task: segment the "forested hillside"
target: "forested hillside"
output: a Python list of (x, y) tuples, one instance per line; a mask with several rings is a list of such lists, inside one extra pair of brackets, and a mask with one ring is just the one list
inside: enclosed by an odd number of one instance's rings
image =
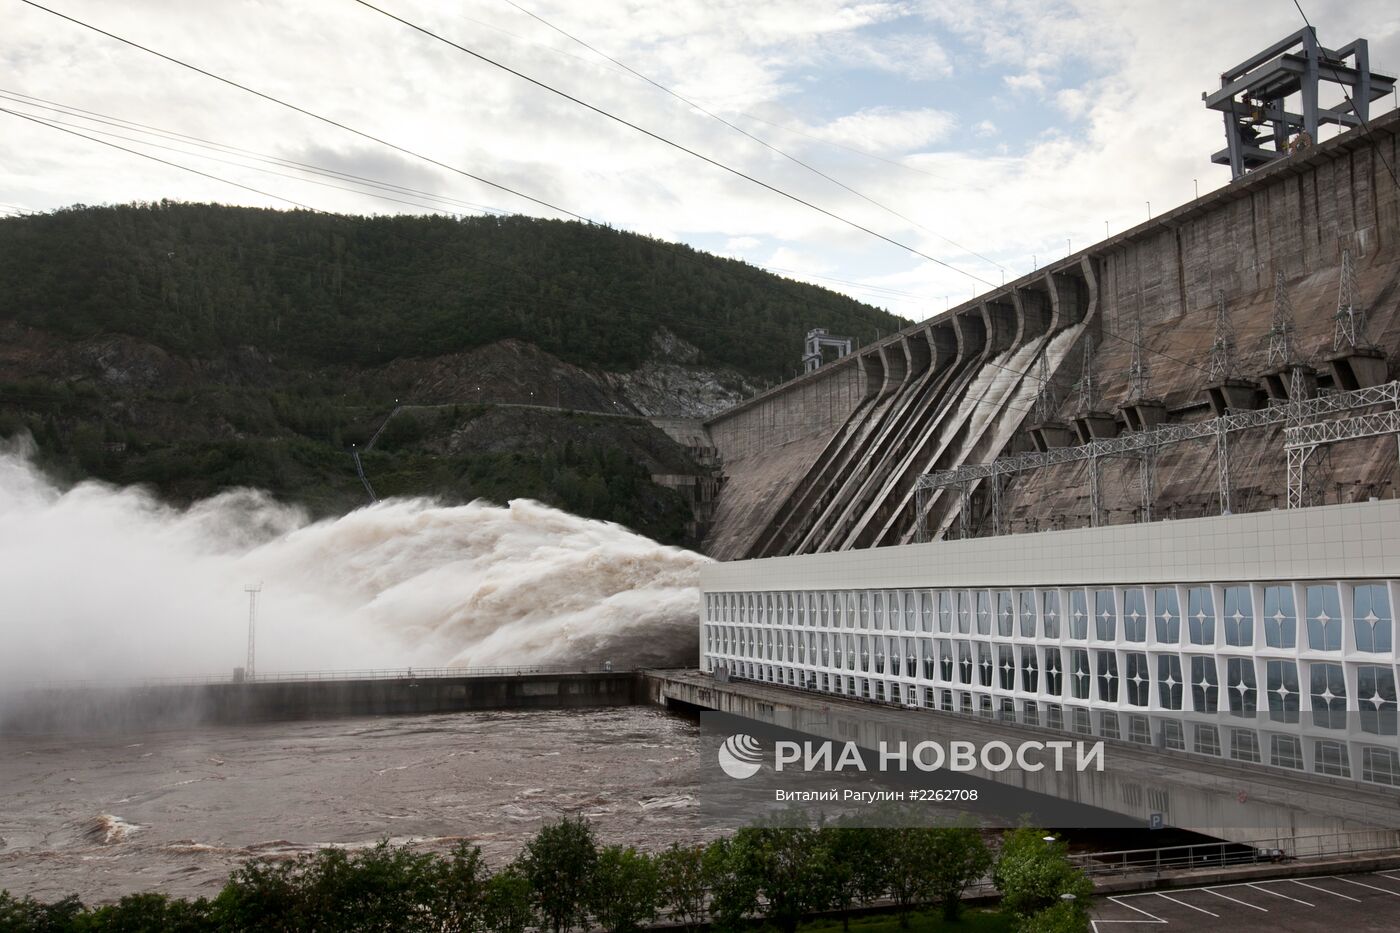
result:
[(77, 338), (115, 331), (151, 340), (174, 353), (203, 355), (245, 345), (325, 363), (375, 365), (400, 357), (441, 355), (515, 336), (575, 364), (621, 370), (646, 361), (653, 332), (661, 325), (700, 350), (702, 365), (735, 369), (757, 380), (778, 380), (798, 365), (803, 334), (814, 325), (869, 341), (877, 331), (889, 332), (904, 322), (894, 316), (832, 292), (778, 277), (743, 263), (608, 228), (522, 217), (358, 217), (162, 202), (157, 204), (74, 208), (46, 215), (0, 221), (0, 315)]
[[(666, 542), (694, 543), (696, 532), (688, 499), (656, 478), (708, 475), (690, 452), (652, 424), (647, 416), (698, 416), (791, 373), (800, 361), (803, 335), (813, 325), (870, 338), (904, 323), (891, 315), (825, 290), (781, 279), (748, 265), (606, 228), (525, 218), (353, 217), (163, 202), (158, 204), (73, 209), (0, 221), (0, 438), (26, 432), (35, 438), (43, 466), (63, 479), (151, 485), (172, 502), (187, 502), (239, 484), (263, 488), (321, 514), (340, 513), (368, 501), (349, 454), (356, 444), (377, 495), (429, 495), (449, 500), (535, 498), (586, 516), (614, 520)], [(366, 444), (401, 404), (375, 447)]]

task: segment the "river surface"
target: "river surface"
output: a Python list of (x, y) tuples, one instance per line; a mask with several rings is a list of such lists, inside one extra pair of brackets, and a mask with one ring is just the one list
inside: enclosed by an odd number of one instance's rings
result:
[(503, 712), (329, 720), (218, 727), (101, 737), (0, 737), (0, 888), (49, 900), (73, 893), (93, 904), (138, 891), (213, 896), (235, 866), (253, 857), (291, 855), (327, 846), (367, 847), (382, 839), (442, 852), (464, 839), (479, 844), (493, 867), (508, 861), (542, 824), (568, 813), (587, 815), (603, 840), (659, 849), (673, 841), (709, 839), (697, 807), (699, 724), (652, 708), (627, 707), (604, 710)]

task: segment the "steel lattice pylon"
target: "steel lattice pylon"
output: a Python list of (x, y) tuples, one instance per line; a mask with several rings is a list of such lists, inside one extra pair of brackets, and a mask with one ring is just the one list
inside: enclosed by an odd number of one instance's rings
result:
[(1366, 316), (1364, 310), (1358, 306), (1355, 266), (1350, 249), (1343, 249), (1339, 288), (1338, 307), (1335, 317), (1334, 342), (1333, 347), (1334, 351), (1359, 348), (1365, 345)]
[(1141, 312), (1139, 308), (1135, 324), (1132, 354), (1128, 371), (1129, 398), (1135, 400), (1147, 398), (1150, 388), (1150, 366), (1143, 351), (1144, 335)]
[(1232, 376), (1235, 368), (1235, 350), (1236, 342), (1233, 326), (1230, 318), (1224, 290), (1220, 288), (1217, 292), (1217, 311), (1214, 341), (1211, 348), (1208, 365), (1208, 379), (1213, 382), (1223, 381)]
[(1086, 333), (1083, 338), (1083, 348), (1081, 377), (1078, 389), (1078, 412), (1083, 413), (1095, 411), (1096, 399), (1096, 389), (1093, 370), (1093, 345), (1090, 336)]
[(1276, 273), (1273, 318), (1269, 334), (1268, 365), (1272, 367), (1283, 367), (1291, 365), (1294, 361), (1292, 340), (1294, 328), (1294, 312), (1287, 289), (1284, 273), (1280, 270)]

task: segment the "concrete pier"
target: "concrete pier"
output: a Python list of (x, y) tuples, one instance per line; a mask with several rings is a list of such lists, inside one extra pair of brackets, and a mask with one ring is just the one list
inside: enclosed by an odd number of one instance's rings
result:
[(40, 688), (0, 695), (0, 734), (130, 731), (198, 725), (360, 716), (426, 714), (512, 709), (531, 710), (624, 706), (639, 702), (638, 676), (630, 671), (412, 676), (310, 680), (276, 680), (239, 683), (170, 684), (118, 687), (64, 687)]

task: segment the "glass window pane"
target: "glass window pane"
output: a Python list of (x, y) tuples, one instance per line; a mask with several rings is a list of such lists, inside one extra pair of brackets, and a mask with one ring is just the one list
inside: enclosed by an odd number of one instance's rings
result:
[(1143, 590), (1139, 587), (1124, 589), (1123, 601), (1124, 637), (1128, 642), (1141, 643), (1146, 641), (1147, 619), (1146, 605)]
[(1273, 585), (1265, 588), (1263, 620), (1267, 646), (1273, 648), (1292, 649), (1296, 647), (1296, 613), (1292, 585)]
[(1387, 586), (1383, 584), (1357, 585), (1353, 589), (1353, 626), (1358, 651), (1377, 653), (1392, 651), (1392, 619)]
[(1114, 641), (1116, 637), (1117, 616), (1113, 590), (1095, 590), (1094, 610), (1096, 629), (1096, 638), (1101, 641)]
[(1196, 645), (1213, 645), (1216, 639), (1215, 634), (1216, 617), (1213, 597), (1210, 587), (1191, 587), (1188, 592), (1188, 626), (1190, 642)]
[(1341, 614), (1338, 590), (1335, 585), (1308, 585), (1307, 590), (1307, 617), (1308, 647), (1313, 650), (1324, 651), (1339, 651), (1341, 647)]
[(1226, 644), (1230, 646), (1253, 647), (1253, 608), (1250, 588), (1246, 586), (1231, 586), (1224, 588), (1224, 627)]
[(1179, 601), (1175, 587), (1160, 587), (1154, 591), (1154, 612), (1156, 627), (1156, 640), (1161, 643), (1176, 644), (1180, 642), (1180, 626), (1181, 615), (1179, 607)]

